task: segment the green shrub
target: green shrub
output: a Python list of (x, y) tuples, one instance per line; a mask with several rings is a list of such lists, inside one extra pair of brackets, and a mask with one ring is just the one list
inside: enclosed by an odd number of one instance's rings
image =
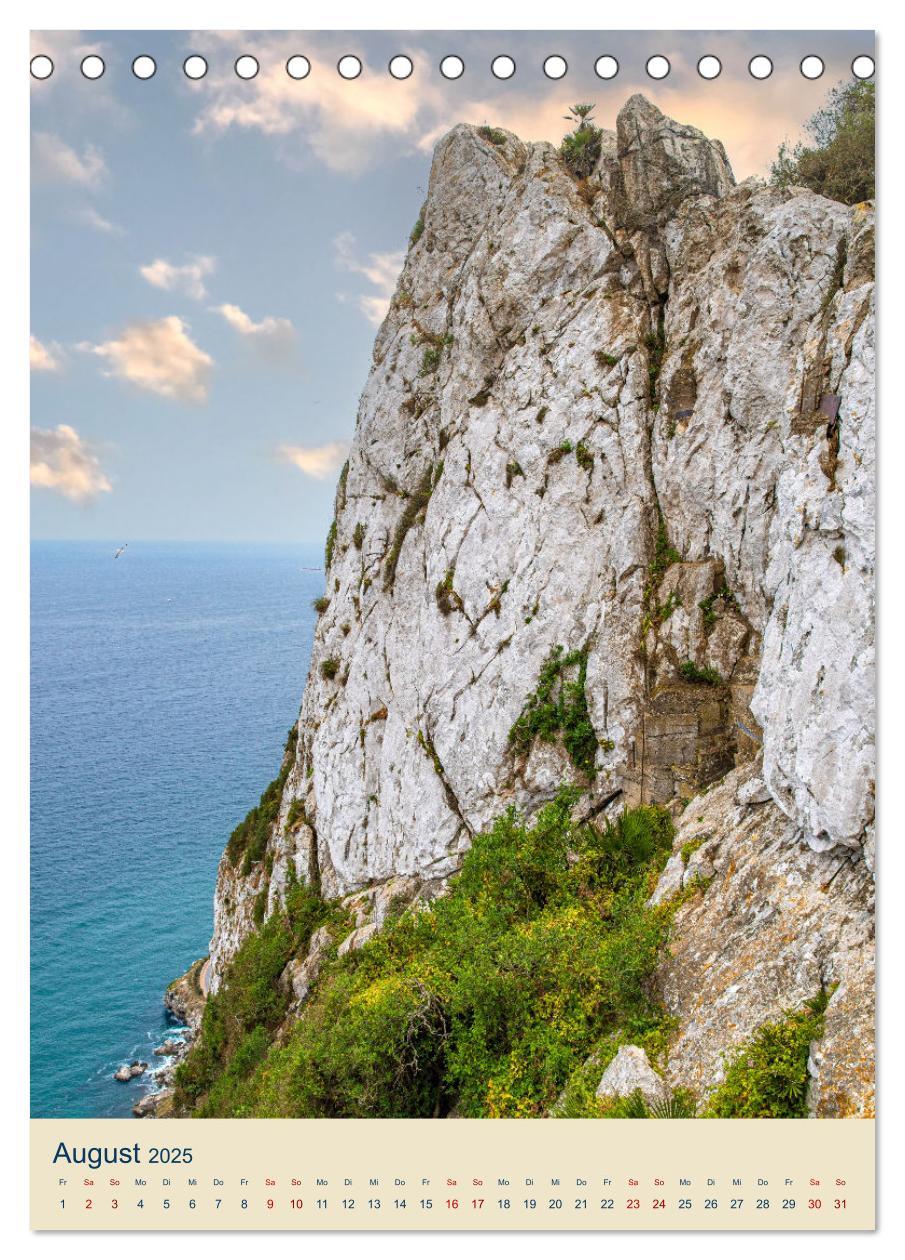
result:
[(699, 602), (699, 607), (702, 611), (705, 628), (709, 630), (716, 623), (716, 604), (721, 601), (728, 605), (736, 603), (735, 596), (724, 583), (720, 589)]
[(724, 1081), (710, 1098), (706, 1112), (707, 1117), (728, 1118), (802, 1118), (807, 1116), (808, 1062), (811, 1042), (823, 1035), (825, 1012), (831, 993), (822, 991), (797, 1011), (786, 1014), (782, 1020), (767, 1023), (727, 1062)]
[(357, 522), (353, 532), (353, 544), (357, 550), (361, 550), (364, 540), (366, 531), (363, 522)]
[(445, 898), (394, 918), (361, 951), (326, 959), (313, 995), (287, 1034), (262, 1057), (260, 1034), (246, 1044), (245, 1036), (260, 1025), (272, 1031), (287, 1003), (274, 979), (332, 909), (312, 898), (302, 930), (291, 905), (242, 946), (205, 1022), (200, 1039), (180, 1069), (181, 1106), (197, 1114), (330, 1117), (424, 1116), (508, 1117), (544, 1115), (601, 1038), (620, 1036), (658, 1045), (667, 1022), (650, 984), (667, 931), (669, 913), (645, 904), (672, 844), (672, 824), (667, 811), (651, 806), (628, 812), (602, 830), (571, 821), (575, 792), (566, 789), (528, 826), (510, 809), (484, 834), (477, 836)]
[(578, 179), (586, 179), (593, 171), (600, 157), (602, 149), (602, 132), (591, 120), (594, 104), (577, 104), (570, 107), (566, 120), (574, 124), (574, 130), (565, 136), (561, 144), (560, 151), (564, 163), (571, 174)]
[(717, 670), (709, 666), (698, 666), (691, 660), (687, 660), (680, 665), (679, 671), (683, 679), (692, 683), (711, 685), (722, 685), (724, 680)]
[(414, 246), (420, 239), (425, 229), (423, 215), (420, 215), (412, 230), (409, 237), (410, 245)]
[(478, 134), (484, 139), (496, 146), (500, 147), (504, 145), (506, 141), (506, 133), (498, 128), (493, 128), (485, 125), (478, 128)]
[(250, 1104), (249, 1076), (270, 1050), (274, 1030), (286, 1014), (290, 993), (276, 982), (290, 959), (306, 952), (313, 932), (323, 924), (335, 924), (338, 930), (349, 926), (336, 906), (323, 902), (310, 887), (294, 882), (287, 890), (285, 907), (247, 937), (229, 965), (219, 990), (207, 998), (199, 1038), (175, 1073), (175, 1103), (178, 1110), (204, 1116), (249, 1114), (244, 1108)]
[[(536, 690), (528, 697), (524, 710), (509, 732), (509, 743), (519, 753), (528, 754), (536, 737), (551, 744), (560, 737), (574, 765), (585, 775), (592, 776), (598, 742), (589, 714), (585, 692), (588, 653), (586, 649), (576, 650), (564, 655), (562, 646), (555, 646), (542, 667)], [(570, 679), (567, 675), (569, 670), (577, 670), (577, 677)]]
[(328, 533), (325, 546), (325, 570), (329, 570), (331, 566), (334, 552), (337, 535), (337, 523), (335, 519), (331, 523)]
[(615, 366), (619, 361), (619, 357), (604, 351), (597, 350), (594, 357), (597, 363), (601, 368), (609, 368)]
[(783, 143), (771, 168), (771, 182), (780, 187), (803, 186), (833, 200), (851, 204), (875, 198), (875, 84), (858, 80), (847, 84), (841, 84), (832, 90), (826, 104), (804, 125), (814, 142), (809, 145), (800, 142), (793, 147)]
[(577, 462), (584, 470), (589, 472), (593, 469), (594, 459), (593, 454), (584, 442), (579, 442), (575, 448), (575, 453)]
[(340, 667), (340, 661), (334, 657), (328, 657), (321, 662), (320, 668), (321, 676), (326, 680), (332, 680), (336, 677)]
[(329, 606), (330, 602), (329, 598), (325, 596), (321, 596), (312, 601), (312, 606), (317, 613), (321, 614), (325, 613)]

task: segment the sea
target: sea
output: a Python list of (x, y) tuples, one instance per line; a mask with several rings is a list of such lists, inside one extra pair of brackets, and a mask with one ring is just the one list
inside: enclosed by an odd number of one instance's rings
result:
[(38, 1118), (127, 1116), (148, 1081), (115, 1082), (115, 1068), (136, 1058), (158, 1065), (152, 1053), (172, 1024), (161, 1003), (166, 984), (208, 951), (217, 863), (229, 834), (277, 772), (286, 735), (297, 716), (310, 656), (315, 619), (311, 601), (323, 592), (322, 552), (296, 545), (133, 542), (114, 560), (117, 543), (37, 541), (31, 547), (31, 1115)]

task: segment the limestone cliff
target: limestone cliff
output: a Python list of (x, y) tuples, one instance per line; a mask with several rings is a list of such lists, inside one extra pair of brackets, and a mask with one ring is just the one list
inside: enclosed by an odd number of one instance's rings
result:
[[(847, 207), (801, 189), (778, 190), (753, 179), (736, 185), (722, 146), (635, 96), (625, 104), (592, 177), (576, 182), (551, 145), (461, 125), (438, 143), (425, 204), (388, 314), (378, 334), (327, 546), (325, 600), (276, 822), (254, 862), (220, 862), (209, 978), (212, 989), (255, 918), (279, 905), (290, 867), (332, 897), (355, 893), (363, 933), (374, 930), (392, 896), (435, 895), (477, 833), (511, 802), (530, 813), (566, 779), (582, 784), (585, 814), (640, 800), (682, 803), (731, 771), (725, 787), (687, 805), (678, 822), (682, 843), (706, 829), (713, 881), (678, 920), (663, 990), (676, 1017), (675, 1080), (714, 1079), (723, 1052), (816, 985), (839, 983), (828, 1012), (827, 1037), (870, 1026), (869, 897), (873, 815), (873, 217), (870, 205)], [(581, 674), (596, 742), (593, 771), (579, 770), (561, 742), (518, 748), (508, 736), (557, 647)], [(824, 1088), (820, 1115), (869, 1110), (869, 1069), (859, 1062)], [(665, 878), (683, 879), (679, 849)]]

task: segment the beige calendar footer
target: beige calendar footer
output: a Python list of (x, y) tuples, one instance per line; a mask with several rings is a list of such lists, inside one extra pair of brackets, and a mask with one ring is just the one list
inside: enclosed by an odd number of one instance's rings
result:
[(229, 1121), (35, 1120), (31, 1122), (31, 1223), (37, 1230), (505, 1230), (724, 1229), (809, 1230), (868, 1230), (874, 1227), (874, 1121), (601, 1121), (247, 1120)]

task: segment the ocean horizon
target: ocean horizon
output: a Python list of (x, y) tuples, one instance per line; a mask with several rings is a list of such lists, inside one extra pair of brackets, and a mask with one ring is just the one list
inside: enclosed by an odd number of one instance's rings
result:
[(112, 1079), (117, 1066), (136, 1057), (158, 1066), (152, 1053), (171, 1024), (161, 1002), (167, 984), (209, 948), (216, 867), (228, 836), (277, 772), (287, 731), (297, 718), (317, 619), (310, 602), (324, 590), (320, 548), (292, 543), (134, 542), (114, 561), (117, 541), (32, 541), (31, 561), (31, 1116), (39, 1118), (125, 1116), (148, 1086), (148, 1077), (126, 1084)]

